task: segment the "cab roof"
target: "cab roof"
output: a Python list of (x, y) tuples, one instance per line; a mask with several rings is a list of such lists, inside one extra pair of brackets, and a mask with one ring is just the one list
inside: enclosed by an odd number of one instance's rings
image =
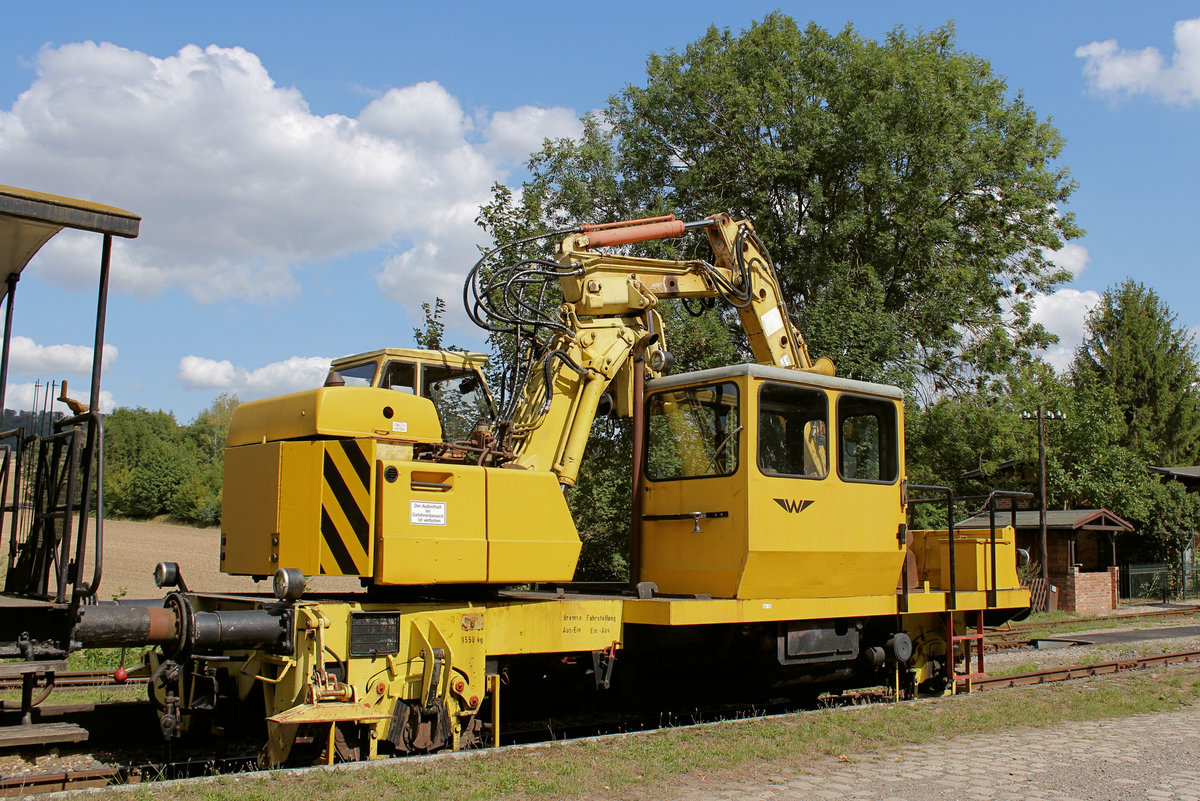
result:
[(385, 348), (368, 352), (341, 357), (333, 360), (331, 366), (335, 370), (350, 364), (378, 361), (380, 357), (395, 358), (410, 362), (435, 363), (459, 366), (481, 366), (487, 362), (487, 354), (473, 352), (441, 350), (437, 351), (396, 348)]
[(8, 278), (19, 275), (29, 261), (45, 243), (65, 228), (88, 231), (127, 238), (138, 237), (141, 217), (121, 209), (92, 202), (8, 186), (0, 185), (0, 300), (7, 295)]
[(748, 376), (807, 386), (879, 396), (903, 401), (903, 391), (897, 387), (820, 374), (815, 372), (750, 363), (744, 363), (705, 370), (673, 375), (646, 381), (646, 391), (673, 388), (730, 379), (742, 376)]

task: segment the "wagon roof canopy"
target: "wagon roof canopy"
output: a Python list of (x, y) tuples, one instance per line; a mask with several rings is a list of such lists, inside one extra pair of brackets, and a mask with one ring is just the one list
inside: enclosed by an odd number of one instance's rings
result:
[(117, 208), (82, 200), (0, 185), (0, 300), (7, 294), (8, 278), (18, 275), (43, 245), (64, 228), (68, 228), (128, 238), (137, 238), (141, 219), (139, 215)]
[[(1072, 530), (1133, 531), (1133, 525), (1106, 509), (1081, 509), (1079, 510), (1048, 510), (1046, 514), (1047, 529)], [(1017, 511), (1015, 528), (1033, 528), (1040, 526), (1039, 511)], [(956, 528), (987, 528), (989, 524), (989, 514), (980, 514), (956, 524)], [(996, 511), (995, 518), (997, 527), (1009, 525), (1013, 519), (1010, 511)]]

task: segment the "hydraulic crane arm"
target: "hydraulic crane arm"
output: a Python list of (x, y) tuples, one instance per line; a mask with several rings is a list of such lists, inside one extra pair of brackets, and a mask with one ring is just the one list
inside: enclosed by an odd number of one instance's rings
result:
[[(512, 332), (523, 337), (528, 356), (521, 393), (516, 393), (497, 421), (497, 438), (517, 466), (556, 472), (562, 485), (573, 486), (593, 420), (606, 393), (618, 417), (633, 414), (635, 379), (661, 376), (671, 364), (658, 303), (661, 298), (724, 299), (736, 308), (757, 363), (832, 374), (834, 365), (827, 359), (812, 361), (800, 332), (790, 321), (774, 270), (749, 221), (734, 221), (728, 214), (719, 214), (690, 224), (670, 216), (583, 227), (566, 232), (555, 261), (532, 259), (519, 263), (477, 295), (476, 309), (487, 306), (493, 317), (514, 325)], [(706, 228), (714, 261), (653, 259), (604, 252), (596, 249), (675, 236), (695, 228)], [(557, 279), (563, 302), (553, 318), (530, 319), (529, 287)]]
[[(802, 335), (789, 319), (776, 274), (749, 221), (734, 221), (724, 212), (697, 222), (687, 223), (668, 217), (584, 227), (582, 232), (564, 238), (558, 260), (566, 266), (580, 266), (583, 272), (574, 272), (560, 279), (565, 302), (573, 304), (579, 317), (630, 314), (663, 298), (705, 299), (722, 297), (736, 308), (757, 363), (808, 370), (815, 369)], [(699, 226), (705, 228), (715, 258), (712, 264), (699, 260), (678, 261), (627, 256), (596, 252), (595, 248), (676, 236)], [(823, 372), (832, 368), (831, 364), (816, 369)]]

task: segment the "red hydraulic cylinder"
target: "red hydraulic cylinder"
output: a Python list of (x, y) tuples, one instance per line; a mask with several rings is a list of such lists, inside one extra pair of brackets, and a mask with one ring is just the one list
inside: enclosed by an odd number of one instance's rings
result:
[(584, 232), (587, 237), (589, 249), (679, 236), (686, 231), (686, 222), (674, 219), (672, 214), (665, 218), (650, 218), (646, 220), (632, 221), (594, 226), (584, 226)]

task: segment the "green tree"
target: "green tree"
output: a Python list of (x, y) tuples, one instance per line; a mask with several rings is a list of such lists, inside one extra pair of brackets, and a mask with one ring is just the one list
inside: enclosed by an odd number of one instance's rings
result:
[[(183, 431), (185, 441), (194, 447), (194, 467), (177, 483), (163, 510), (182, 521), (203, 525), (215, 525), (221, 519), (224, 451), (230, 425), (240, 400), (234, 394), (222, 393), (205, 409), (201, 411)], [(182, 455), (186, 459), (188, 452), (184, 451)]]
[[(802, 30), (786, 14), (772, 13), (739, 34), (715, 27), (681, 51), (649, 56), (645, 86), (628, 86), (612, 98), (601, 119), (586, 119), (581, 139), (549, 141), (530, 161), (531, 178), (521, 192), (524, 228), (534, 219), (550, 226), (675, 211), (692, 219), (721, 209), (750, 218), (773, 253), (787, 296), (816, 355), (831, 355), (844, 375), (914, 385), (918, 375), (935, 391), (964, 388), (1020, 359), (1053, 338), (1030, 320), (1030, 300), (1068, 277), (1046, 255), (1081, 232), (1062, 208), (1074, 188), (1065, 170), (1054, 166), (1063, 139), (992, 71), (986, 61), (957, 49), (951, 25), (916, 35), (897, 28), (879, 42), (863, 38), (849, 27), (834, 35), (813, 24)], [(662, 243), (656, 255), (667, 255), (684, 244)]]
[(445, 324), (442, 319), (445, 311), (445, 302), (441, 297), (436, 297), (432, 305), (426, 302), (421, 303), (424, 316), (424, 323), (422, 327), (413, 329), (413, 335), (418, 348), (430, 350), (439, 350), (443, 348), (442, 342), (445, 330)]
[(195, 445), (187, 441), (171, 412), (120, 408), (105, 417), (105, 495), (106, 513), (110, 515), (146, 518), (166, 513), (168, 504), (175, 490), (196, 471), (201, 458)]
[[(1030, 352), (1053, 338), (1030, 320), (1030, 300), (1068, 277), (1046, 255), (1082, 232), (1063, 208), (1075, 185), (1056, 163), (1063, 139), (979, 59), (956, 48), (952, 26), (914, 35), (898, 29), (876, 43), (847, 28), (834, 35), (814, 25), (801, 29), (786, 15), (774, 12), (739, 34), (714, 27), (682, 51), (650, 55), (645, 83), (616, 93), (602, 114), (585, 118), (580, 138), (549, 141), (529, 160), (530, 178), (518, 192), (498, 185), (478, 221), (500, 243), (575, 224), (671, 213), (693, 219), (721, 210), (752, 220), (774, 259), (788, 301), (815, 355), (833, 357), (842, 375), (901, 384), (934, 400), (950, 391), (971, 393), (976, 409), (946, 407), (925, 420), (926, 475), (955, 477), (979, 463), (951, 467), (966, 451), (933, 442), (939, 428), (960, 431), (963, 441), (987, 446), (985, 465), (995, 465), (1023, 430), (1012, 404), (1004, 405), (1004, 423), (979, 430), (996, 400), (992, 379), (1032, 360)], [(728, 311), (690, 321), (676, 304), (666, 302), (667, 340), (682, 370), (747, 359), (745, 340)], [(632, 245), (631, 252), (666, 258), (709, 257), (701, 236)], [(628, 476), (628, 454), (593, 438), (592, 473), (611, 486), (618, 472)], [(582, 530), (595, 501), (584, 473), (571, 501)], [(515, 250), (519, 259), (548, 255), (546, 242), (530, 242)], [(625, 528), (622, 517), (596, 525)]]
[(170, 412), (120, 408), (105, 417), (105, 471), (104, 484), (106, 516), (149, 518), (169, 514), (185, 522), (212, 525), (220, 521), (224, 446), (230, 423), (239, 401), (234, 395), (221, 394), (187, 426), (180, 426)]
[(575, 579), (585, 581), (614, 581), (628, 578), (629, 527), (631, 511), (631, 470), (629, 454), (631, 447), (630, 426), (622, 424), (593, 434), (575, 486), (567, 493), (567, 502), (583, 543)]
[[(1037, 363), (1012, 371), (1002, 386), (991, 386), (982, 391), (943, 397), (923, 408), (914, 406), (908, 410), (906, 426), (910, 482), (949, 485), (961, 494), (973, 494), (983, 489), (1037, 490), (1036, 435), (1034, 425), (1020, 416), (1043, 405), (1066, 416), (1047, 425), (1048, 508), (1106, 508), (1132, 523), (1136, 530), (1119, 541), (1123, 561), (1166, 561), (1177, 568), (1190, 533), (1200, 529), (1200, 497), (1186, 494), (1177, 482), (1163, 481), (1148, 469), (1146, 455), (1128, 444), (1128, 424), (1116, 387), (1077, 381), (1070, 375), (1057, 375), (1047, 365)], [(941, 528), (945, 526), (944, 513), (930, 507), (919, 507), (915, 525)], [(1002, 462), (1015, 461), (1015, 468), (1000, 470)], [(978, 471), (979, 478), (967, 479), (963, 471)]]
[(1087, 318), (1084, 342), (1077, 352), (1072, 368), (1077, 385), (1090, 392), (1102, 387), (1111, 387), (1127, 428), (1119, 443), (1141, 455), (1145, 460), (1159, 464), (1191, 464), (1200, 454), (1200, 401), (1196, 386), (1200, 377), (1192, 335), (1176, 324), (1177, 317), (1153, 290), (1131, 279), (1107, 290)]
[(229, 393), (221, 393), (208, 407), (200, 412), (187, 428), (186, 435), (196, 446), (200, 452), (209, 462), (222, 463), (227, 435), (235, 411), (240, 402), (237, 396)]

